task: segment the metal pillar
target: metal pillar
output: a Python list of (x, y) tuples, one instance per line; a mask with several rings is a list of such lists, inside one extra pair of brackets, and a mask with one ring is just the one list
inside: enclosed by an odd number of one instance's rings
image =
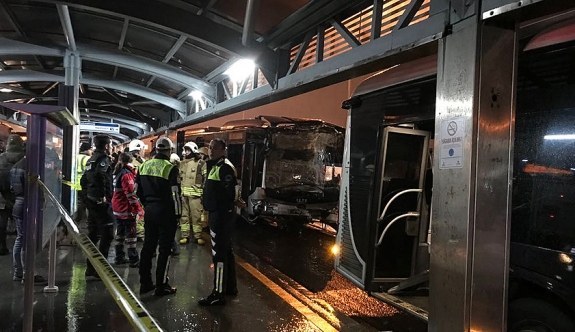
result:
[(37, 233), (37, 225), (41, 224), (43, 219), (42, 210), (42, 195), (41, 190), (35, 181), (40, 177), (43, 177), (45, 147), (40, 145), (38, 142), (45, 142), (46, 125), (45, 118), (38, 114), (31, 114), (28, 121), (27, 136), (27, 160), (26, 165), (28, 182), (26, 187), (25, 200), (26, 213), (24, 217), (25, 233), (25, 248), (26, 252), (25, 259), (24, 314), (23, 331), (32, 331), (33, 323), (34, 283), (36, 246), (36, 242), (41, 233)]
[(429, 331), (505, 331), (509, 258), (510, 199), (511, 195), (512, 147), (515, 101), (516, 61), (517, 55), (515, 27), (491, 26), (473, 16), (453, 25), (453, 33), (440, 42), (439, 49), (435, 135), (430, 278), (430, 306)]

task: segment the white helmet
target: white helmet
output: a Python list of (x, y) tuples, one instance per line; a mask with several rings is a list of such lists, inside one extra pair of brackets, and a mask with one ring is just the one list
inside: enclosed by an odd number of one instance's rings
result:
[(160, 137), (156, 142), (155, 147), (157, 151), (169, 151), (173, 148), (173, 144), (171, 140), (167, 137), (163, 136), (164, 137)]
[(134, 140), (132, 140), (129, 144), (128, 149), (130, 152), (134, 151), (138, 151), (142, 150), (144, 146), (144, 142), (140, 140), (136, 139)]
[(170, 163), (175, 164), (176, 164), (180, 162), (180, 158), (176, 153), (172, 153), (170, 156)]
[(197, 144), (193, 142), (189, 142), (185, 144), (183, 148), (188, 148), (195, 154), (199, 152), (199, 150)]

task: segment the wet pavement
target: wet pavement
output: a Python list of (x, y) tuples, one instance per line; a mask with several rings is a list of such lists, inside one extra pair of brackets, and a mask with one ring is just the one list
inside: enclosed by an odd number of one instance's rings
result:
[[(253, 226), (238, 222), (236, 245), (238, 257), (238, 280), (239, 296), (229, 299), (225, 307), (204, 308), (197, 305), (197, 300), (210, 292), (212, 283), (211, 259), (209, 247), (190, 244), (181, 247), (181, 255), (172, 259), (169, 273), (172, 285), (179, 287), (176, 295), (159, 298), (149, 294), (140, 298), (151, 314), (166, 331), (310, 331), (331, 330), (354, 331), (426, 331), (425, 324), (398, 311), (369, 296), (333, 271), (333, 260), (328, 251), (335, 240), (316, 231), (288, 232), (265, 226)], [(34, 331), (131, 331), (132, 327), (100, 281), (85, 281), (85, 258), (78, 248), (62, 247), (58, 250), (56, 283), (60, 289), (57, 294), (44, 294), (38, 285), (35, 292)], [(0, 256), (0, 288), (4, 294), (0, 303), (0, 331), (20, 331), (23, 319), (23, 285), (11, 280), (11, 256)], [(127, 266), (114, 268), (133, 290), (138, 290), (138, 270)], [(45, 275), (47, 268), (45, 253), (38, 258), (38, 271)]]

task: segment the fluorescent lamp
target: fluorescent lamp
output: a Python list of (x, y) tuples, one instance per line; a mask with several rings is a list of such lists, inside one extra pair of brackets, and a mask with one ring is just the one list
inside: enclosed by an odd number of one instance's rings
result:
[(6, 88), (2, 88), (1, 87), (0, 92), (5, 93), (11, 93), (13, 90)]
[(545, 135), (544, 138), (546, 140), (575, 140), (575, 134), (559, 134), (555, 135)]
[(247, 59), (240, 59), (230, 66), (224, 73), (226, 75), (230, 77), (230, 79), (236, 82), (240, 82), (242, 81), (254, 73), (255, 68), (255, 64), (253, 60)]
[(195, 100), (199, 100), (203, 97), (203, 93), (197, 90), (193, 90), (193, 91), (189, 93), (189, 97), (190, 96)]

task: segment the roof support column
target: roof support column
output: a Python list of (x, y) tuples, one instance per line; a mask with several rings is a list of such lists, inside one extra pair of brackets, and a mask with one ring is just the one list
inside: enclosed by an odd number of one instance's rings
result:
[[(81, 60), (79, 55), (68, 51), (64, 58), (65, 76), (64, 85), (60, 84), (58, 92), (58, 101), (59, 105), (67, 107), (79, 124), (80, 122), (79, 101), (81, 66)], [(63, 130), (63, 154), (62, 167), (63, 179), (72, 183), (76, 182), (76, 160), (75, 156), (79, 149), (79, 141), (80, 135), (79, 126), (66, 126)], [(62, 203), (72, 215), (75, 211), (76, 207), (76, 192), (69, 186), (63, 184), (62, 193)]]
[(505, 331), (509, 264), (513, 131), (515, 112), (517, 43), (517, 33), (514, 22), (482, 22), (476, 13), (453, 24), (453, 33), (441, 40), (439, 46), (434, 150), (431, 247), (429, 331)]

